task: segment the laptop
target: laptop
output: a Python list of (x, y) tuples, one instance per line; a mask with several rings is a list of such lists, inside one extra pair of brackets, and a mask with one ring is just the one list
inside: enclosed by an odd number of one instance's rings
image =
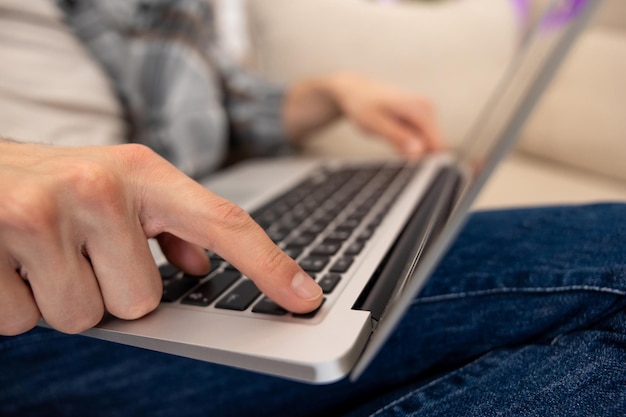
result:
[(203, 185), (241, 205), (265, 228), (269, 236), (318, 281), (324, 290), (324, 302), (318, 310), (309, 314), (291, 314), (261, 294), (253, 283), (216, 254), (210, 252), (212, 271), (204, 277), (188, 277), (169, 264), (153, 244), (153, 252), (162, 274), (164, 286), (163, 300), (155, 311), (138, 320), (126, 321), (109, 316), (85, 335), (116, 342), (315, 384), (326, 384), (348, 377), (355, 380), (362, 374), (390, 335), (452, 242), (465, 221), (473, 200), (497, 164), (513, 146), (518, 133), (570, 47), (600, 1), (566, 0), (552, 3), (537, 21), (531, 35), (524, 37), (522, 46), (493, 96), (463, 143), (455, 152), (428, 156), (418, 162), (292, 158), (249, 161), (201, 181)]

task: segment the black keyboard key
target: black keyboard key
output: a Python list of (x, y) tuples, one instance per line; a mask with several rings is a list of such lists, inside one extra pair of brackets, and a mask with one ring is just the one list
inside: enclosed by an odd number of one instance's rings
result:
[(334, 221), (336, 216), (331, 214), (332, 213), (324, 212), (320, 212), (322, 213), (316, 215), (315, 218), (315, 224), (319, 226), (320, 227), (325, 228), (333, 221)]
[(201, 285), (188, 295), (181, 303), (185, 304), (203, 306), (208, 306), (228, 288), (236, 282), (242, 275), (236, 271), (223, 271)]
[(312, 198), (305, 198), (307, 199), (303, 200), (301, 204), (310, 212), (312, 212), (319, 208), (319, 202)]
[(357, 238), (357, 240), (361, 241), (365, 241), (369, 240), (372, 236), (375, 230), (371, 228), (367, 228), (361, 232)]
[(326, 224), (316, 223), (312, 223), (307, 226), (304, 231), (306, 233), (312, 234), (316, 235), (320, 233), (325, 229), (327, 225)]
[(258, 313), (272, 315), (286, 315), (287, 311), (271, 300), (267, 297), (263, 297), (260, 301), (256, 303), (252, 310), (253, 313)]
[(299, 223), (303, 221), (308, 218), (311, 213), (310, 211), (303, 206), (297, 206), (297, 207), (292, 210), (294, 211), (291, 211), (291, 215), (292, 219)]
[(355, 221), (360, 223), (367, 215), (369, 213), (365, 212), (355, 211), (348, 216), (347, 220), (351, 221)]
[(382, 221), (384, 217), (384, 215), (383, 214), (379, 214), (375, 216), (369, 224), (368, 227), (370, 229), (374, 229), (378, 227)]
[(161, 299), (162, 302), (173, 302), (177, 300), (199, 283), (198, 279), (190, 278), (182, 278), (180, 279), (172, 279), (163, 281), (163, 291)]
[(221, 299), (215, 306), (216, 308), (243, 311), (262, 293), (256, 286), (253, 281), (246, 279)]
[(283, 218), (275, 224), (279, 227), (290, 230), (293, 230), (298, 227), (303, 222), (299, 221), (298, 221), (288, 216)]
[(292, 239), (288, 242), (288, 247), (303, 247), (307, 246), (315, 240), (316, 236), (312, 234), (306, 233), (302, 233), (304, 234), (299, 235)]
[(348, 256), (343, 256), (334, 263), (330, 270), (331, 272), (342, 273), (347, 271), (353, 262), (355, 258)]
[(315, 247), (311, 252), (312, 255), (316, 255), (329, 256), (333, 255), (337, 253), (341, 247), (341, 243), (335, 242), (323, 242)]
[(287, 255), (293, 259), (296, 259), (301, 254), (303, 250), (301, 247), (294, 246), (292, 247), (288, 247), (284, 249), (284, 251)]
[(338, 225), (336, 229), (340, 231), (346, 231), (351, 233), (351, 232), (359, 226), (360, 222), (359, 220), (355, 219), (347, 219), (344, 221), (339, 225)]
[(174, 278), (180, 271), (181, 270), (177, 267), (171, 264), (167, 263), (160, 266), (159, 267), (159, 271), (163, 280), (165, 280)]
[(346, 249), (344, 253), (346, 255), (353, 255), (351, 256), (357, 255), (360, 253), (365, 245), (365, 241), (359, 241), (357, 240), (350, 244)]
[(323, 276), (319, 282), (319, 284), (325, 294), (330, 294), (335, 288), (341, 279), (341, 275), (336, 273), (330, 273)]
[(325, 238), (325, 241), (335, 241), (342, 242), (348, 240), (351, 234), (351, 231), (343, 230), (336, 230), (332, 232)]
[(307, 272), (319, 272), (324, 269), (329, 261), (329, 257), (315, 256), (309, 256), (299, 261), (300, 266)]

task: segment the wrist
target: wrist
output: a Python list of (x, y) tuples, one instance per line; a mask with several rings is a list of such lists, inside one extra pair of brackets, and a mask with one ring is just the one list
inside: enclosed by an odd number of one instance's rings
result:
[(285, 98), (284, 111), (284, 118), (285, 128), (288, 137), (292, 142), (296, 142), (334, 121), (340, 117), (342, 113), (339, 100), (339, 91), (334, 78), (326, 76), (303, 81), (296, 84), (291, 88)]

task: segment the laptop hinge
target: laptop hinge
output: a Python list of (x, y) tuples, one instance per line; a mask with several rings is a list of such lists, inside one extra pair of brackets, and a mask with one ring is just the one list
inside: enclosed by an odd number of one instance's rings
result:
[(419, 260), (427, 250), (429, 242), (438, 235), (451, 213), (459, 194), (461, 175), (455, 167), (451, 166), (442, 168), (437, 174), (435, 180), (413, 212), (408, 222), (374, 273), (372, 278), (355, 303), (353, 309), (369, 311), (371, 315), (373, 329), (381, 319), (390, 300), (401, 291), (412, 274)]

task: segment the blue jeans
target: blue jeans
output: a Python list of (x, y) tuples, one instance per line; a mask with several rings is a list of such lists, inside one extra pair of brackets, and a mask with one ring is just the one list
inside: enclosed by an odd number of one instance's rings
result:
[(388, 343), (358, 382), (343, 381), (327, 386), (311, 386), (235, 369), (39, 328), (18, 337), (0, 337), (0, 415), (43, 415), (111, 416), (120, 415), (181, 416), (339, 416), (626, 416), (626, 204), (605, 204), (601, 205), (479, 212), (473, 215), (455, 243)]

